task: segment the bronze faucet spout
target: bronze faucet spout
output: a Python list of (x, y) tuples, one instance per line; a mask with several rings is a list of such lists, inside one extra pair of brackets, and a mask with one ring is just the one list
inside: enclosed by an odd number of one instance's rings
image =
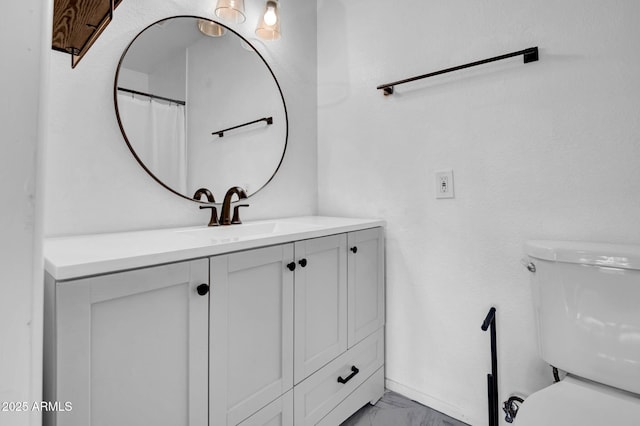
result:
[[(195, 200), (200, 201), (203, 195), (205, 195), (209, 203), (215, 203), (215, 199), (211, 191), (206, 188), (199, 188), (195, 193), (193, 197)], [(199, 206), (200, 209), (208, 209), (206, 208), (212, 209), (211, 216), (208, 226), (219, 226), (218, 219), (217, 208), (213, 205), (211, 206)]]
[(209, 189), (205, 188), (199, 188), (195, 193), (193, 197), (196, 200), (200, 201), (202, 197), (202, 195), (205, 195), (209, 203), (215, 203), (215, 200), (213, 195)]
[(233, 223), (241, 223), (236, 207), (234, 216), (232, 222), (231, 213), (231, 200), (233, 195), (237, 195), (239, 200), (246, 199), (247, 195), (245, 191), (241, 188), (236, 186), (230, 188), (225, 195), (223, 203), (220, 221), (222, 225), (229, 225)]

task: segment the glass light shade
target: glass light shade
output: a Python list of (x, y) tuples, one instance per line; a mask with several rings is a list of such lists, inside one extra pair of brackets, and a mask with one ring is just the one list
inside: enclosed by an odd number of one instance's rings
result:
[(197, 24), (199, 31), (204, 34), (208, 36), (214, 37), (218, 37), (223, 36), (226, 32), (226, 28), (212, 21), (204, 19), (198, 19)]
[(265, 8), (255, 32), (257, 36), (264, 40), (278, 40), (281, 36), (279, 9), (279, 5), (277, 1), (269, 0), (266, 3)]
[(215, 14), (220, 18), (226, 21), (236, 23), (240, 23), (244, 22), (246, 18), (245, 15), (244, 0), (218, 0), (215, 10)]

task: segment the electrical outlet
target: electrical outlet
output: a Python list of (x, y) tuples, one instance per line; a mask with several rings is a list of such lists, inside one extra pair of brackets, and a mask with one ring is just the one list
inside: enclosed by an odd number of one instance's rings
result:
[(451, 170), (443, 170), (435, 173), (435, 186), (436, 198), (454, 198), (453, 171)]

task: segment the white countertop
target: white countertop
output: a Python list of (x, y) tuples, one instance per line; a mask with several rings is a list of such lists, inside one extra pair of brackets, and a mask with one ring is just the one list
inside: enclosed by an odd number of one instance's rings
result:
[(385, 225), (384, 220), (309, 216), (249, 222), (238, 225), (211, 227), (204, 226), (77, 236), (69, 237), (47, 238), (44, 242), (45, 269), (55, 280), (64, 280), (156, 265), (244, 250), (271, 245), (376, 227)]

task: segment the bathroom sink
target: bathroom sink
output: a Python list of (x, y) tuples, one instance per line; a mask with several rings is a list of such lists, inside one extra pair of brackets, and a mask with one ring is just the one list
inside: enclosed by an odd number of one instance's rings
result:
[(301, 216), (295, 217), (251, 221), (238, 225), (210, 227), (202, 226), (124, 232), (120, 233), (51, 238), (46, 238), (44, 250), (46, 271), (55, 279), (63, 280), (147, 267), (157, 265), (213, 256), (274, 245), (290, 243), (297, 241), (384, 226), (384, 222), (376, 219), (343, 218), (320, 216)]
[(316, 224), (286, 221), (268, 221), (264, 222), (244, 223), (243, 224), (211, 227), (180, 230), (175, 232), (187, 235), (197, 238), (205, 238), (218, 242), (237, 241), (245, 239), (252, 239), (258, 237), (289, 234), (311, 231), (322, 228), (322, 226)]

